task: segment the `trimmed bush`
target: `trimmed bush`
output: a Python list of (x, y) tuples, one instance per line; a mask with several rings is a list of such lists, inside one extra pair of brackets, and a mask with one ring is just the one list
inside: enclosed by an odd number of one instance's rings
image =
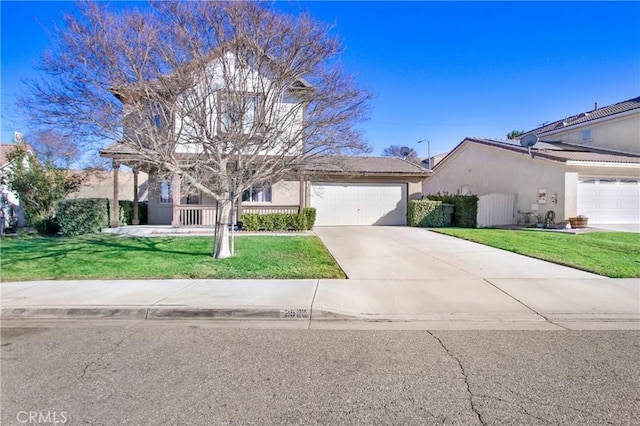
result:
[(260, 228), (260, 215), (251, 213), (244, 213), (242, 216), (243, 229), (247, 231), (254, 232), (258, 231)]
[(312, 230), (315, 224), (316, 218), (316, 209), (311, 207), (307, 207), (303, 209), (302, 214), (304, 214), (306, 218), (306, 230)]
[(478, 197), (475, 195), (460, 195), (438, 194), (433, 195), (427, 195), (426, 199), (455, 205), (455, 209), (453, 221), (453, 225), (457, 227), (474, 228), (477, 226), (477, 213)]
[(291, 230), (298, 231), (303, 231), (308, 229), (307, 219), (307, 215), (303, 213), (299, 213), (297, 214), (291, 214), (287, 215), (287, 228)]
[(245, 213), (242, 217), (243, 229), (247, 231), (254, 232), (261, 230), (272, 232), (289, 230), (300, 231), (307, 229), (307, 219), (305, 214), (292, 214), (276, 213), (260, 215), (261, 214)]
[(435, 201), (422, 199), (424, 200), (413, 200), (409, 201), (408, 206), (407, 221), (409, 226), (416, 227), (440, 227), (444, 226), (444, 220), (442, 208), (442, 201)]
[(60, 228), (60, 233), (64, 236), (73, 236), (91, 233), (99, 232), (109, 224), (108, 213), (108, 199), (74, 199), (62, 201), (58, 204), (57, 218)]

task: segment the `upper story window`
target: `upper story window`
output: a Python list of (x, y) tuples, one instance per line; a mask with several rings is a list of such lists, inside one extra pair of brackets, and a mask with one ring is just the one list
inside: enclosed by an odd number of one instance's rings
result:
[(256, 124), (256, 120), (259, 104), (259, 99), (256, 95), (250, 94), (235, 94), (229, 97), (224, 95), (220, 95), (219, 100), (219, 131), (223, 133), (234, 132), (250, 133)]
[(592, 138), (591, 129), (585, 129), (581, 131), (581, 141), (590, 141)]

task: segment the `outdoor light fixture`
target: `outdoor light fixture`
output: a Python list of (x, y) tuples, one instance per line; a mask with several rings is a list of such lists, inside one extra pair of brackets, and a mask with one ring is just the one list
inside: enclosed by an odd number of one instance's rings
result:
[(431, 168), (431, 164), (430, 145), (430, 140), (426, 139), (421, 140), (417, 141), (417, 143), (427, 142), (428, 152), (428, 170), (431, 171), (432, 167)]

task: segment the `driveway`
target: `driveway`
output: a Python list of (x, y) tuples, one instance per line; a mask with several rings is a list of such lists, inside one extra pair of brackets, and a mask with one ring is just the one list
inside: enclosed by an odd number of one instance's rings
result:
[(483, 318), (531, 320), (542, 319), (560, 323), (565, 320), (623, 319), (637, 321), (640, 317), (640, 284), (638, 279), (616, 280), (432, 232), (420, 228), (398, 227), (363, 227), (318, 227), (314, 230), (348, 276), (349, 280), (322, 280), (315, 298), (314, 309), (348, 314), (367, 315), (397, 319), (403, 317), (394, 313), (412, 314), (413, 318), (423, 316), (428, 319), (479, 319)]

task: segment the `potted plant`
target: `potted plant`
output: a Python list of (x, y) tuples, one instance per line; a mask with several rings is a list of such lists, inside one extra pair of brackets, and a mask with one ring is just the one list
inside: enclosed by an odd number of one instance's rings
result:
[(571, 227), (572, 228), (576, 229), (581, 228), (586, 228), (588, 224), (588, 217), (586, 216), (580, 215), (576, 217), (569, 218), (569, 220)]

